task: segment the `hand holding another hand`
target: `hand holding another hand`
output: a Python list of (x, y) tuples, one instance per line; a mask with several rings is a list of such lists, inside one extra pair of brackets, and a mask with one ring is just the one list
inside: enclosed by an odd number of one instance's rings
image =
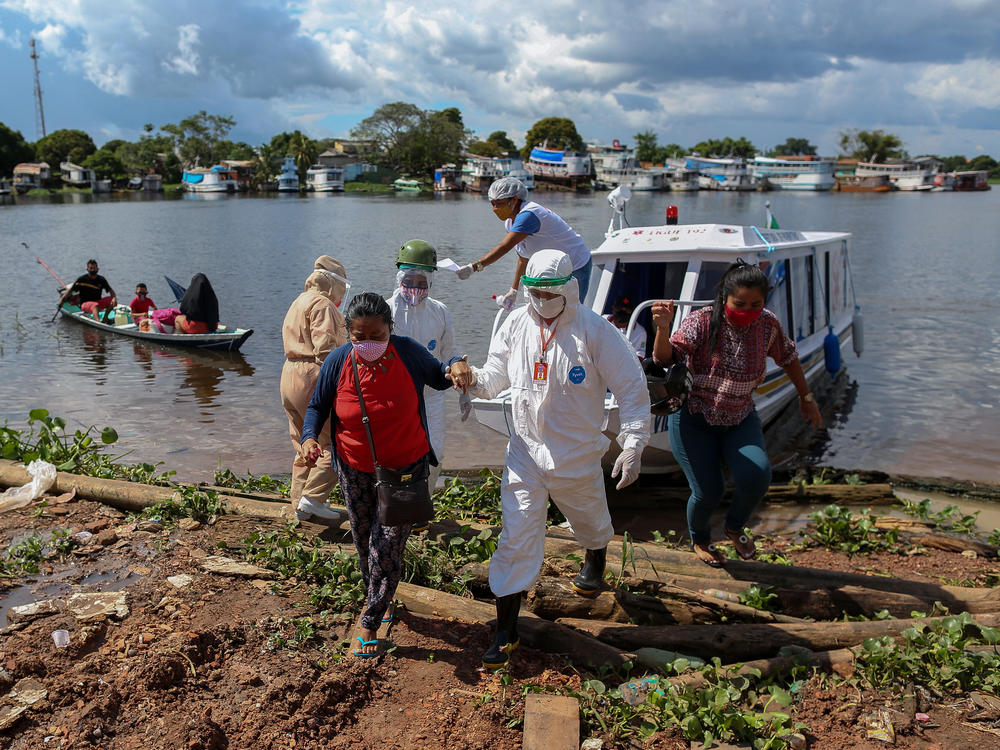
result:
[(324, 452), (317, 441), (311, 438), (307, 438), (301, 445), (301, 457), (305, 466), (314, 467)]
[(474, 386), (476, 382), (476, 378), (471, 368), (463, 356), (463, 359), (452, 363), (446, 370), (446, 377), (451, 380), (455, 388), (465, 393), (469, 388)]

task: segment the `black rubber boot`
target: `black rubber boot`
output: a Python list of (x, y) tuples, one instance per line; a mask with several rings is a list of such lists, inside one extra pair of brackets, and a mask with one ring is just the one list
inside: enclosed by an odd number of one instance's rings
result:
[(582, 570), (574, 580), (572, 584), (574, 591), (581, 596), (593, 597), (598, 593), (603, 581), (606, 564), (607, 547), (596, 550), (586, 550), (584, 564)]
[(490, 648), (483, 654), (482, 663), (486, 668), (494, 670), (499, 669), (507, 665), (511, 654), (519, 645), (519, 639), (517, 633), (517, 622), (521, 599), (521, 594), (518, 593), (496, 598), (497, 626), (494, 641)]

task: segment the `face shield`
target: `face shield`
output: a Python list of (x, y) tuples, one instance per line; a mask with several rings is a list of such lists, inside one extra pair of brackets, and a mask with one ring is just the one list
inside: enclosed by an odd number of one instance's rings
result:
[(559, 316), (567, 306), (567, 292), (570, 286), (576, 291), (576, 283), (572, 275), (572, 262), (566, 254), (556, 250), (547, 249), (535, 252), (529, 260), (524, 274), (521, 278), (521, 283), (525, 290), (529, 302), (541, 317), (549, 319)]
[(321, 268), (315, 268), (312, 273), (319, 275), (329, 282), (332, 289), (336, 289), (337, 286), (342, 286), (344, 290), (340, 300), (335, 300), (336, 307), (339, 307), (348, 300), (351, 287), (351, 283), (343, 276), (333, 271)]

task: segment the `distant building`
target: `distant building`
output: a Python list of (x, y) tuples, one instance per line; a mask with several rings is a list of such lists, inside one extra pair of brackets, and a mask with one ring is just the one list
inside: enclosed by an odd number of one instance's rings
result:
[(363, 173), (377, 171), (377, 167), (364, 161), (361, 155), (370, 144), (364, 141), (337, 141), (334, 148), (328, 149), (317, 156), (317, 164), (324, 167), (335, 167), (343, 170), (343, 178), (345, 182), (358, 180)]
[(96, 178), (94, 171), (75, 164), (70, 162), (61, 162), (60, 169), (62, 182), (70, 186), (91, 187)]
[(43, 162), (38, 163), (22, 163), (15, 166), (13, 171), (14, 185), (19, 193), (25, 193), (32, 189), (44, 187), (51, 179), (51, 175), (50, 164)]

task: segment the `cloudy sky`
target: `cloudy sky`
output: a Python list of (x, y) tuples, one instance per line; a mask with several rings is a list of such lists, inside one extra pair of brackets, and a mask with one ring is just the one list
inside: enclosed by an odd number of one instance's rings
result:
[(764, 149), (791, 137), (807, 137), (825, 153), (835, 153), (839, 130), (882, 128), (901, 136), (911, 153), (1000, 155), (1000, 0), (597, 0), (383, 2), (377, 0), (0, 0), (0, 65), (3, 81), (0, 121), (36, 139), (29, 38), (39, 45), (47, 129), (80, 128), (100, 144), (112, 138), (137, 139), (143, 124), (175, 122), (202, 109), (237, 119), (232, 138), (257, 144), (284, 130), (298, 128), (314, 137), (342, 136), (383, 102), (403, 100), (427, 109), (459, 106), (467, 125), (482, 136), (504, 129), (519, 143), (535, 120), (554, 115), (571, 117), (585, 140), (631, 140), (634, 133), (652, 128), (662, 143), (693, 144), (706, 137), (745, 136)]

